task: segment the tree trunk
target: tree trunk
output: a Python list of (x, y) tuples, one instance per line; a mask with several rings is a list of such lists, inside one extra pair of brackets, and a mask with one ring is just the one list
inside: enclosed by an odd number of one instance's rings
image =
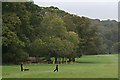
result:
[(62, 64), (64, 64), (64, 56), (62, 59)]
[(65, 58), (65, 64), (67, 64), (67, 58)]
[(48, 64), (50, 64), (51, 63), (50, 54), (49, 52), (48, 58), (47, 62), (48, 60)]
[(72, 61), (75, 62), (75, 58), (72, 58)]
[(47, 58), (49, 59), (47, 60), (49, 65), (51, 62), (50, 58)]
[(57, 61), (57, 57), (55, 57), (55, 64), (59, 63)]
[(71, 62), (72, 61), (70, 57), (68, 62)]

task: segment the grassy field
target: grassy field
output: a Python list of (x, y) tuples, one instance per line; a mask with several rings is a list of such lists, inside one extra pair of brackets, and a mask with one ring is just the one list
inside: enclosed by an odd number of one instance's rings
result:
[(3, 71), (2, 76), (4, 78), (117, 78), (118, 76), (118, 55), (114, 54), (116, 55), (100, 55), (92, 56), (94, 55), (90, 56), (84, 56), (80, 58), (76, 59), (77, 63), (71, 64), (59, 64), (59, 72), (57, 73), (58, 72), (53, 72), (54, 68), (55, 68), (55, 64), (34, 64), (24, 65), (25, 67), (30, 69), (29, 71), (23, 72), (20, 71), (20, 65), (4, 66), (2, 67)]

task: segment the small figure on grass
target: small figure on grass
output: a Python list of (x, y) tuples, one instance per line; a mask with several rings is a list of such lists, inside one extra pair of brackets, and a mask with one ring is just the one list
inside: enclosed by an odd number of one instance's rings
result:
[(23, 67), (23, 63), (21, 63), (21, 71), (29, 71), (29, 69), (24, 69)]
[(21, 71), (23, 71), (23, 63), (21, 63)]
[(54, 72), (57, 71), (58, 73), (58, 63), (56, 66), (56, 70), (55, 68)]

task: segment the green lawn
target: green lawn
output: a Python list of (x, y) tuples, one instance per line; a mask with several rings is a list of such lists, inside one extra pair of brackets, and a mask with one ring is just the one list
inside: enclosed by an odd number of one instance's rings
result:
[(75, 60), (79, 63), (69, 64), (59, 64), (59, 72), (57, 73), (58, 72), (53, 72), (54, 68), (55, 68), (55, 64), (34, 64), (24, 65), (25, 67), (30, 69), (29, 71), (23, 72), (20, 71), (20, 65), (4, 66), (2, 67), (3, 71), (2, 76), (4, 78), (117, 78), (118, 76), (118, 55), (114, 54), (116, 55), (102, 55), (92, 56), (94, 55), (90, 56), (84, 56), (80, 58), (79, 58)]

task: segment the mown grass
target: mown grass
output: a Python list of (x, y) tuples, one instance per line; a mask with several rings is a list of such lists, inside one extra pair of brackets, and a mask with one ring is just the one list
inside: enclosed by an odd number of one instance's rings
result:
[(25, 72), (21, 72), (20, 69), (20, 65), (6, 65), (2, 67), (3, 71), (2, 76), (4, 78), (117, 78), (118, 76), (118, 55), (114, 54), (116, 55), (100, 55), (92, 56), (94, 55), (88, 56), (84, 56), (80, 58), (78, 58), (76, 59), (77, 63), (71, 64), (59, 64), (59, 72), (53, 72), (54, 68), (55, 68), (55, 64), (34, 64), (24, 65), (25, 68), (29, 68), (30, 70)]

